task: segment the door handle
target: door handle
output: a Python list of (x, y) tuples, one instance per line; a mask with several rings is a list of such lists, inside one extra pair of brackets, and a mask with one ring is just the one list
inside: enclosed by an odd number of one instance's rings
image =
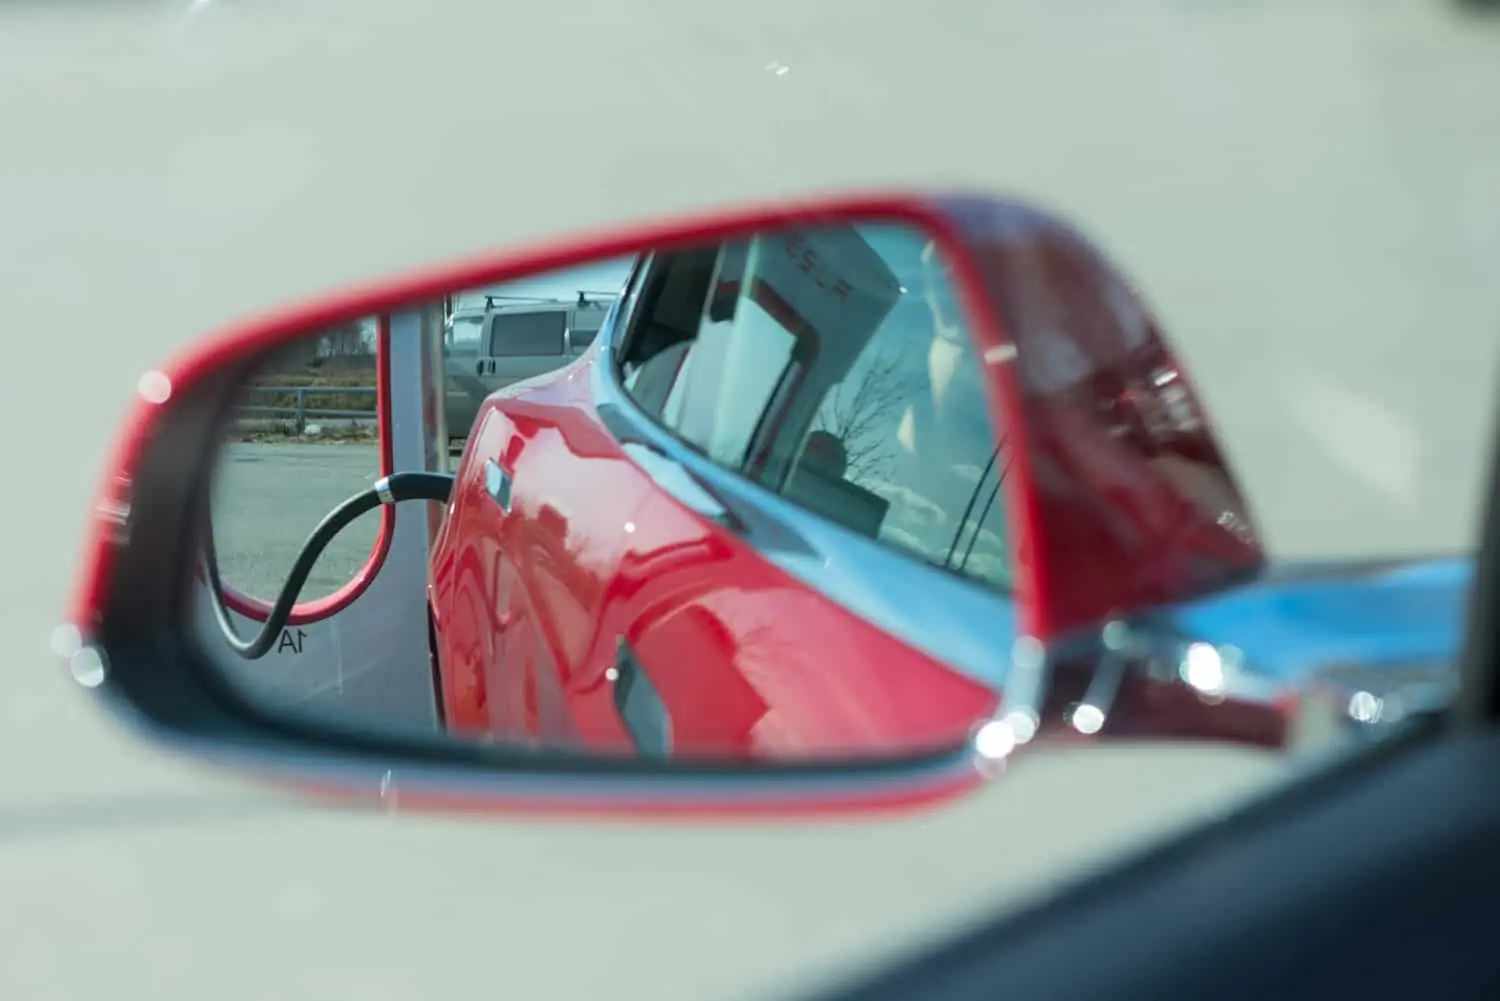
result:
[(657, 485), (691, 510), (703, 517), (725, 526), (738, 529), (739, 521), (722, 501), (683, 465), (650, 445), (638, 442), (626, 442), (621, 446), (626, 455), (642, 467)]
[(642, 668), (626, 640), (622, 636), (617, 642), (617, 653), (612, 675), (614, 684), (613, 698), (616, 709), (637, 751), (643, 755), (668, 756), (672, 750), (672, 736), (669, 711), (651, 679)]
[(512, 476), (491, 459), (486, 461), (484, 466), (485, 486), (487, 494), (508, 514), (511, 509), (512, 485)]

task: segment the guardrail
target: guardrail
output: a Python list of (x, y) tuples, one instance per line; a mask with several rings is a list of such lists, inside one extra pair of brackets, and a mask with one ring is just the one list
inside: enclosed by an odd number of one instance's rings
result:
[[(275, 405), (240, 404), (237, 409), (241, 419), (261, 420), (293, 419), (299, 432), (305, 430), (309, 419), (336, 420), (376, 419), (377, 389), (374, 387), (344, 386), (267, 386), (253, 385), (242, 388), (242, 392), (279, 396), (294, 396), (295, 406)], [(309, 397), (361, 396), (370, 398), (369, 409), (351, 410), (309, 406)]]

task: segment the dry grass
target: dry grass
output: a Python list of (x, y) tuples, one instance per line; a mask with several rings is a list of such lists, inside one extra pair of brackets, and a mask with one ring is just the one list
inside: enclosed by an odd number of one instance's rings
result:
[[(304, 394), (308, 414), (305, 423), (318, 429), (318, 434), (306, 434), (293, 417), (298, 401), (296, 392), (244, 392), (242, 401), (246, 406), (282, 408), (283, 413), (273, 415), (260, 411), (248, 411), (229, 434), (231, 440), (246, 442), (300, 442), (334, 444), (377, 441), (378, 433), (375, 423), (377, 399), (374, 393), (339, 393), (341, 387), (373, 387), (377, 379), (372, 359), (363, 364), (311, 366), (301, 370), (264, 374), (252, 380), (252, 386), (303, 388), (317, 391)], [(318, 410), (335, 410), (369, 414), (368, 419), (352, 420), (346, 417), (319, 417)]]
[[(298, 373), (269, 374), (256, 378), (251, 384), (261, 386), (296, 387), (320, 390), (315, 393), (306, 393), (306, 406), (311, 410), (323, 409), (368, 412), (373, 419), (376, 411), (376, 396), (372, 393), (343, 394), (336, 392), (339, 387), (373, 387), (377, 378), (372, 365), (366, 368), (326, 371), (311, 369)], [(295, 409), (298, 396), (294, 393), (275, 393), (256, 392), (245, 394), (244, 402), (249, 405)], [(344, 419), (320, 419), (309, 415), (309, 421), (319, 423), (326, 427), (336, 423), (343, 423)]]

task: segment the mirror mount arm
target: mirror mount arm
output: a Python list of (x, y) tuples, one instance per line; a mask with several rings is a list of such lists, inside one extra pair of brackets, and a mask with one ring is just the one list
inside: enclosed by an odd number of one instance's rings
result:
[(1084, 660), (1096, 662), (1082, 698), (1067, 714), (1067, 726), (1080, 735), (1095, 736), (1106, 726), (1121, 688), (1133, 669), (1159, 680), (1159, 665), (1175, 660), (1171, 655), (1191, 642), (1163, 631), (1163, 626), (1149, 619), (1130, 619), (1114, 616), (1101, 623), (1044, 641), (1028, 636), (1019, 638), (1013, 650), (1010, 677), (1006, 680), (1004, 717), (1020, 745), (1034, 739), (1053, 706), (1055, 665), (1063, 662)]

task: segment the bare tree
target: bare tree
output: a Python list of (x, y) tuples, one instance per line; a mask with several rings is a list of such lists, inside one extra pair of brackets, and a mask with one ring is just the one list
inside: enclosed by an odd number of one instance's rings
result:
[(843, 380), (825, 401), (815, 420), (813, 429), (828, 432), (840, 440), (846, 455), (846, 476), (853, 481), (885, 477), (889, 471), (891, 434), (909, 400), (914, 381), (898, 354), (886, 353), (873, 359), (857, 380)]
[(373, 362), (374, 345), (363, 323), (357, 321), (325, 330), (316, 340), (316, 355), (323, 363), (331, 363), (340, 367), (357, 366)]

